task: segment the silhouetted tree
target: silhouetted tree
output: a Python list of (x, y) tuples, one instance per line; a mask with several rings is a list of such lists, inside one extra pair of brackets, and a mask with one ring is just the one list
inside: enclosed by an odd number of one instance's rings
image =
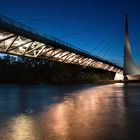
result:
[(81, 66), (70, 64), (65, 64), (57, 62), (54, 62), (43, 59), (38, 59), (23, 57), (14, 57), (10, 55), (7, 55), (3, 57), (0, 57), (0, 83), (74, 83), (89, 82), (93, 82), (102, 79), (111, 79), (115, 76), (114, 75), (113, 73), (97, 69), (89, 68), (90, 67), (84, 68)]

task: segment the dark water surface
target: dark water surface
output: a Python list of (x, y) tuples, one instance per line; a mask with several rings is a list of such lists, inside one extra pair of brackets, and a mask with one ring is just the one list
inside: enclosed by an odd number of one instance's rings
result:
[(29, 86), (13, 85), (1, 85), (0, 88), (0, 140), (140, 140), (140, 84), (112, 84), (108, 85), (84, 85), (66, 86), (44, 85), (33, 85)]

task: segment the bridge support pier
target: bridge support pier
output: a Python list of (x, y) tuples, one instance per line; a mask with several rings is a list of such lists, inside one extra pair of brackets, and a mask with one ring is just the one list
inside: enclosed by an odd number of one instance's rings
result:
[(124, 79), (124, 75), (120, 73), (116, 73), (114, 79), (115, 80), (119, 80), (123, 81)]
[(129, 80), (127, 76), (128, 75), (123, 75), (123, 81), (126, 82)]

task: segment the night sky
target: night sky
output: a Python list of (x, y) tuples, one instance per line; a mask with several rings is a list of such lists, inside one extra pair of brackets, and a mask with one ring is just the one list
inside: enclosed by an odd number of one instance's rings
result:
[(131, 44), (132, 52), (135, 62), (140, 65), (140, 0), (27, 0), (0, 0), (0, 14), (11, 18), (17, 20), (38, 30), (74, 45), (75, 46), (88, 51), (93, 54), (98, 55), (106, 59), (109, 59), (114, 62), (119, 64), (123, 62), (124, 28), (124, 15), (126, 11), (128, 13), (129, 27), (130, 36), (131, 40)]

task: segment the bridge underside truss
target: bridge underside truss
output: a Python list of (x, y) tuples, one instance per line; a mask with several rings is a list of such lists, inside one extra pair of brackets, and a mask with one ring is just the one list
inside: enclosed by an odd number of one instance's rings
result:
[(56, 48), (56, 47), (49, 44), (50, 43), (46, 44), (33, 40), (32, 40), (23, 36), (16, 35), (12, 33), (4, 31), (5, 30), (0, 30), (0, 52), (10, 54), (22, 56), (37, 58), (41, 58), (53, 61), (57, 61), (65, 63), (76, 64), (81, 65), (85, 67), (90, 67), (97, 68), (109, 71), (120, 73), (122, 73), (122, 70), (113, 66), (100, 61), (77, 54), (71, 51), (71, 52), (60, 48)]

